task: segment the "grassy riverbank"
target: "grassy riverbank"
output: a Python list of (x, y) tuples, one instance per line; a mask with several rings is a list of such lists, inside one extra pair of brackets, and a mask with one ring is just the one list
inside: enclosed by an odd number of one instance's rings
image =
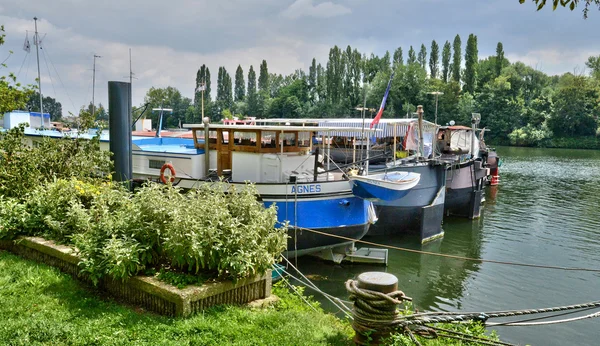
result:
[[(339, 319), (318, 309), (314, 311), (297, 296), (284, 288), (274, 287), (273, 292), (282, 299), (274, 306), (262, 309), (228, 306), (215, 307), (193, 317), (184, 319), (159, 316), (131, 306), (124, 305), (106, 296), (101, 292), (86, 286), (54, 268), (27, 260), (0, 250), (0, 344), (23, 345), (39, 344), (46, 345), (353, 345), (352, 338), (354, 333), (348, 321)], [(449, 339), (428, 340), (419, 338), (423, 345), (463, 345), (460, 341)], [(484, 327), (476, 325), (461, 325), (460, 331), (483, 337)], [(408, 337), (397, 335), (388, 341), (394, 345), (412, 345)]]

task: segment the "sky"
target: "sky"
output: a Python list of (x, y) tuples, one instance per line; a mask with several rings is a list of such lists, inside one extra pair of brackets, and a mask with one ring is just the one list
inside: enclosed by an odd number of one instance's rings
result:
[(579, 8), (572, 12), (562, 8), (553, 12), (550, 7), (537, 12), (533, 3), (519, 4), (518, 0), (207, 0), (1, 0), (0, 5), (0, 24), (5, 26), (6, 44), (0, 47), (0, 61), (6, 59), (7, 68), (0, 68), (0, 75), (14, 72), (22, 84), (34, 83), (37, 76), (35, 46), (28, 55), (22, 48), (27, 34), (31, 40), (34, 29), (34, 17), (38, 17), (38, 30), (43, 38), (40, 65), (43, 94), (57, 99), (62, 104), (64, 117), (70, 112), (78, 113), (78, 109), (92, 101), (93, 55), (99, 55), (96, 64), (95, 101), (107, 106), (107, 81), (129, 81), (129, 48), (132, 56), (133, 82), (133, 105), (140, 105), (149, 87), (176, 87), (185, 96), (193, 98), (196, 72), (203, 63), (210, 67), (214, 91), (218, 66), (225, 66), (232, 78), (239, 63), (246, 75), (251, 64), (256, 70), (263, 59), (267, 60), (270, 73), (289, 74), (300, 68), (307, 71), (313, 57), (325, 67), (329, 50), (334, 45), (356, 48), (362, 53), (382, 55), (388, 50), (392, 53), (398, 47), (403, 47), (405, 59), (411, 44), (417, 52), (423, 42), (429, 51), (433, 39), (441, 46), (460, 34), (464, 50), (469, 33), (477, 34), (480, 59), (494, 54), (497, 43), (502, 41), (506, 57), (512, 61), (518, 60), (548, 74), (561, 74), (567, 72), (585, 73), (585, 62), (589, 56), (600, 54), (600, 13), (595, 7), (585, 21)]

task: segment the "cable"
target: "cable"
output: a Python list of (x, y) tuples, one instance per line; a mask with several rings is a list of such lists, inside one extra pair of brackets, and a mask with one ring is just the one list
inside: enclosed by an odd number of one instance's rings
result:
[(412, 249), (405, 248), (389, 245), (378, 244), (376, 243), (342, 236), (323, 232), (303, 227), (297, 227), (303, 230), (318, 234), (355, 242), (384, 248), (397, 250), (401, 251), (448, 258), (470, 261), (485, 263), (490, 263), (510, 265), (546, 269), (555, 269), (569, 271), (582, 271), (600, 273), (600, 269), (570, 267), (552, 266), (531, 264), (506, 261), (492, 260), (471, 258), (462, 256), (444, 254)]
[(586, 315), (568, 319), (550, 321), (532, 322), (528, 322), (520, 323), (522, 322), (506, 323), (502, 323), (498, 324), (494, 323), (487, 323), (488, 326), (498, 326), (496, 325), (505, 326), (532, 326), (549, 325), (554, 324), (571, 322), (586, 319), (600, 317), (600, 312), (590, 314)]
[[(76, 108), (69, 94), (67, 89), (64, 84), (50, 56), (48, 52), (47, 57), (48, 55), (48, 60), (50, 60), (51, 65), (52, 65), (55, 72), (59, 80), (59, 81), (72, 105), (72, 106), (75, 111)], [(47, 46), (45, 46), (43, 51), (47, 51)]]
[(50, 71), (46, 57), (45, 50), (42, 50), (42, 55), (49, 74), (49, 78), (51, 83), (52, 88), (54, 92), (55, 98), (57, 95), (53, 82)]
[(29, 57), (29, 53), (26, 53), (24, 57), (23, 61), (19, 70), (17, 74), (17, 78), (18, 78), (25, 63), (28, 57)]

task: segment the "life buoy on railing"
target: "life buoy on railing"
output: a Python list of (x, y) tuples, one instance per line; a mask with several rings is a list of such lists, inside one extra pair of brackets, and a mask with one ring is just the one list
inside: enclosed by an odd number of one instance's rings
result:
[(160, 171), (160, 180), (161, 180), (163, 184), (167, 184), (167, 180), (164, 173), (168, 168), (170, 172), (170, 177), (169, 182), (173, 183), (175, 181), (176, 173), (175, 169), (171, 163), (164, 163)]

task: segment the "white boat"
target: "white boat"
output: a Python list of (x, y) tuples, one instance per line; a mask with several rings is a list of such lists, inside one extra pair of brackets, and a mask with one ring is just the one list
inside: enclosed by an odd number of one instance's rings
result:
[(420, 174), (413, 172), (393, 171), (376, 174), (372, 174), (365, 176), (350, 176), (349, 178), (353, 183), (353, 193), (357, 196), (370, 201), (391, 201), (399, 199), (403, 197), (414, 187), (420, 182)]

